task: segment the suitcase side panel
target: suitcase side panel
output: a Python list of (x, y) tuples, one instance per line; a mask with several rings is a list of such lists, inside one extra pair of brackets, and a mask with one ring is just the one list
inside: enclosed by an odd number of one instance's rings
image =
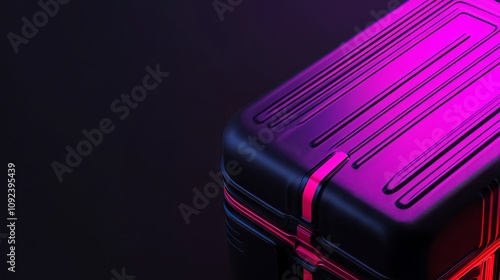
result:
[[(348, 155), (348, 163), (334, 175), (329, 174), (309, 201), (313, 206), (310, 217), (303, 222), (310, 222), (317, 234), (325, 236), (332, 233), (336, 242), (342, 243), (345, 253), (385, 275), (401, 276), (410, 268), (409, 263), (414, 262), (422, 274), (420, 279), (437, 276), (479, 246), (477, 230), (482, 219), (474, 213), (471, 223), (475, 229), (458, 232), (459, 237), (475, 236), (471, 244), (460, 244), (453, 255), (435, 267), (427, 263), (430, 251), (441, 249), (434, 242), (441, 237), (446, 241), (441, 247), (453, 246), (446, 237), (446, 228), (461, 211), (476, 204), (472, 200), (492, 178), (500, 178), (500, 125), (499, 120), (500, 90), (490, 90), (498, 83), (500, 55), (499, 17), (490, 11), (498, 10), (499, 4), (490, 0), (451, 1), (409, 1), (388, 19), (384, 28), (373, 26), (327, 57), (241, 112), (226, 133), (224, 162), (236, 161), (240, 163), (241, 174), (230, 177), (236, 184), (261, 200), (266, 206), (301, 219), (304, 215), (302, 190), (315, 170), (333, 154), (342, 152)], [(418, 250), (413, 259), (405, 257), (403, 248)], [(384, 262), (381, 256), (402, 264), (400, 268)], [(415, 239), (423, 246), (407, 248), (408, 242)], [(463, 114), (456, 106), (475, 108)], [(461, 224), (449, 226), (454, 230)]]

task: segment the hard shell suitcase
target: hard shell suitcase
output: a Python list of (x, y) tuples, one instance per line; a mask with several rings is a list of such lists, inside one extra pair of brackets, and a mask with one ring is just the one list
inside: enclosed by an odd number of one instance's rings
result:
[(295, 77), (239, 112), (231, 121), (224, 134), (222, 167), (225, 181), (225, 206), (232, 279), (407, 279), (500, 280), (500, 274), (500, 24), (500, 3), (494, 0), (435, 1), (413, 0), (404, 4), (339, 48)]

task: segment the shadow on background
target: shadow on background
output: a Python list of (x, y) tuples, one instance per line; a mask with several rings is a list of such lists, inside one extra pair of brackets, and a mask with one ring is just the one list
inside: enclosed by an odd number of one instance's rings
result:
[[(325, 1), (281, 0), (275, 1), (245, 0), (222, 14), (222, 19), (211, 1), (65, 1), (37, 32), (26, 33), (33, 38), (23, 37), (23, 16), (30, 22), (41, 8), (37, 1), (7, 1), (3, 2), (1, 13), (2, 94), (5, 98), (6, 125), (4, 132), (5, 167), (9, 161), (16, 164), (16, 272), (5, 279), (77, 279), (150, 279), (227, 279), (226, 242), (221, 192), (197, 215), (192, 215), (188, 226), (178, 208), (179, 204), (192, 205), (193, 188), (201, 188), (211, 180), (209, 171), (218, 172), (221, 151), (220, 144), (224, 126), (236, 111), (306, 67), (354, 35), (389, 5), (389, 0)], [(149, 72), (145, 68), (158, 66), (170, 74), (140, 101), (128, 103), (122, 99), (122, 94), (129, 95)], [(69, 156), (72, 167), (67, 162), (68, 147), (77, 152), (79, 143), (88, 138), (81, 130), (91, 131), (101, 127), (102, 119), (108, 119), (108, 133), (94, 134), (95, 144), (90, 148), (80, 143), (80, 149), (87, 156)], [(6, 272), (7, 239), (0, 239), (2, 270)], [(54, 161), (58, 163), (59, 179), (54, 170)], [(8, 230), (2, 225), (0, 234)]]

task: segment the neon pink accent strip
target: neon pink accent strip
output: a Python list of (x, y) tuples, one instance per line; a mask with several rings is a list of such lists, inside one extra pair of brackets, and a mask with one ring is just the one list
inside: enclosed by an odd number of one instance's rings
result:
[(228, 204), (258, 225), (272, 234), (293, 248), (297, 254), (299, 256), (313, 265), (326, 270), (333, 274), (338, 276), (346, 280), (357, 280), (359, 279), (346, 270), (330, 260), (317, 249), (310, 244), (311, 234), (308, 230), (300, 225), (298, 226), (296, 235), (288, 233), (265, 219), (249, 208), (238, 201), (224, 188), (224, 192), (225, 198)]
[(331, 173), (337, 170), (348, 158), (346, 154), (341, 152), (337, 152), (314, 172), (310, 177), (307, 182), (302, 196), (302, 217), (306, 220), (310, 222), (312, 221), (313, 204), (313, 200), (322, 180)]
[(304, 268), (303, 271), (303, 280), (313, 280), (313, 275), (308, 270)]
[(309, 244), (311, 243), (311, 239), (312, 233), (308, 230), (302, 226), (300, 225), (298, 225), (297, 228), (297, 238), (298, 238), (303, 242)]
[(228, 203), (251, 220), (259, 225), (280, 239), (289, 244), (287, 245), (294, 246), (295, 242), (293, 241), (294, 237), (293, 235), (286, 233), (280, 229), (251, 210), (244, 205), (239, 202), (231, 196), (225, 188), (224, 190), (225, 197)]

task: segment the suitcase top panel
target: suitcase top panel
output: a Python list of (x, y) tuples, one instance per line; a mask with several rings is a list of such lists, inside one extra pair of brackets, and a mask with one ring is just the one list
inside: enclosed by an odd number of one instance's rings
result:
[[(349, 154), (349, 164), (333, 179), (337, 186), (343, 186), (359, 198), (392, 212), (394, 207), (407, 210), (445, 181), (457, 182), (458, 178), (467, 179), (494, 160), (473, 161), (486, 151), (500, 156), (499, 138), (500, 128), (499, 114), (500, 102), (500, 52), (499, 17), (491, 12), (500, 8), (500, 2), (484, 0), (480, 1), (411, 1), (381, 20), (299, 75), (246, 109), (241, 116), (248, 126), (266, 127), (276, 132), (274, 144), (279, 154), (310, 171), (336, 151)], [(370, 187), (366, 186), (366, 178), (370, 178)], [(468, 168), (472, 164), (478, 168)]]
[[(420, 266), (421, 273), (440, 275), (477, 247), (487, 216), (480, 212), (492, 205), (500, 205), (498, 194), (485, 202), (484, 188), (499, 189), (500, 172), (500, 3), (494, 0), (440, 1), (413, 0), (404, 4), (310, 67), (244, 109), (232, 120), (224, 135), (224, 166), (238, 166), (237, 172), (226, 167), (226, 180), (241, 191), (255, 207), (278, 218), (292, 219), (308, 226), (321, 236), (333, 236), (345, 252), (384, 275), (398, 275), (392, 264), (403, 259), (408, 250), (420, 250), (421, 259), (410, 262)], [(428, 252), (443, 252), (437, 255), (430, 261), (425, 257)], [(418, 249), (410, 245), (416, 240), (423, 242)]]

